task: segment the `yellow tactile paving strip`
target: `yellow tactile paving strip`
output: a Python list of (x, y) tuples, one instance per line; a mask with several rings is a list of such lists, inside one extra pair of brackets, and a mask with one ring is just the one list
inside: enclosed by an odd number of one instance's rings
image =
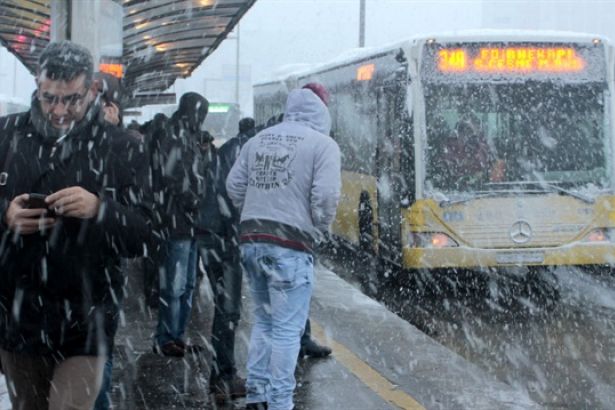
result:
[(312, 334), (322, 343), (329, 345), (333, 350), (334, 358), (378, 395), (386, 401), (404, 410), (425, 410), (424, 407), (408, 394), (400, 390), (383, 376), (353, 353), (350, 349), (338, 342), (326, 336), (323, 328), (312, 320)]

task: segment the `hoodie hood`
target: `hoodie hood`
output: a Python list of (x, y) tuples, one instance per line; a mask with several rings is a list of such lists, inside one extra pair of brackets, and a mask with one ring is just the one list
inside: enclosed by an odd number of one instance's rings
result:
[(284, 118), (284, 122), (289, 121), (302, 123), (307, 126), (325, 135), (329, 136), (331, 127), (331, 118), (327, 107), (315, 93), (308, 89), (297, 89), (291, 91), (288, 96)]

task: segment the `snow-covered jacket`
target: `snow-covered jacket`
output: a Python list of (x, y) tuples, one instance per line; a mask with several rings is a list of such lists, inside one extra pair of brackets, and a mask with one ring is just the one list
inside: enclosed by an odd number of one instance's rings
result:
[[(35, 124), (44, 124), (37, 101), (33, 101), (32, 111), (0, 118), (0, 175), (6, 176), (0, 184), (0, 348), (8, 351), (65, 358), (73, 356), (100, 355), (110, 351), (119, 319), (119, 307), (125, 291), (125, 274), (120, 267), (120, 257), (139, 257), (152, 239), (151, 221), (152, 197), (148, 182), (148, 163), (143, 145), (123, 130), (108, 123), (85, 117), (62, 142), (51, 138)], [(19, 235), (9, 229), (5, 222), (5, 214), (11, 201), (18, 195), (26, 193), (50, 194), (71, 186), (79, 186), (97, 196), (101, 202), (99, 215), (91, 220), (60, 216), (48, 234)]]
[(227, 179), (226, 188), (234, 206), (241, 210), (241, 241), (273, 242), (288, 247), (309, 251), (322, 232), (327, 232), (335, 214), (340, 194), (341, 178), (341, 163), (339, 147), (329, 135), (331, 122), (327, 107), (311, 90), (297, 89), (289, 93), (283, 122), (262, 131), (245, 144)]

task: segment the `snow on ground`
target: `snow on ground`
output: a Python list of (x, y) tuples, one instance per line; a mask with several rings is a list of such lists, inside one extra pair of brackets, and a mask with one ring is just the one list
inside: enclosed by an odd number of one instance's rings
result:
[(11, 410), (11, 407), (9, 399), (8, 392), (4, 376), (0, 374), (0, 410)]
[(611, 276), (603, 277), (588, 274), (574, 268), (556, 269), (556, 275), (560, 284), (562, 295), (568, 301), (581, 306), (589, 305), (608, 310), (615, 310), (615, 278)]

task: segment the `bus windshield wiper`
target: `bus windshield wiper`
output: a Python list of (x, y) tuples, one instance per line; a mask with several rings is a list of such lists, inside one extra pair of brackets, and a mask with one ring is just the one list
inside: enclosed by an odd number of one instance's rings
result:
[(514, 181), (512, 182), (504, 182), (492, 183), (486, 184), (492, 186), (500, 186), (509, 188), (509, 189), (484, 192), (480, 192), (462, 197), (453, 199), (446, 198), (439, 203), (440, 207), (445, 207), (468, 202), (474, 200), (492, 197), (515, 195), (526, 193), (515, 189), (510, 189), (511, 188), (517, 186), (530, 186), (538, 188), (534, 193), (546, 192), (554, 192), (570, 196), (592, 205), (595, 201), (594, 199), (578, 192), (568, 190), (555, 184), (539, 181)]
[(546, 182), (538, 182), (538, 186), (539, 185), (543, 187), (548, 188), (561, 194), (567, 195), (578, 199), (589, 204), (593, 204), (595, 202), (593, 198), (587, 196), (575, 191), (568, 190), (557, 185)]
[(447, 198), (439, 202), (440, 207), (445, 207), (463, 203), (479, 199), (491, 197), (495, 197), (505, 195), (512, 192), (492, 191), (493, 192), (478, 192), (474, 194), (466, 196), (460, 198), (450, 199)]
[(549, 192), (555, 192), (573, 197), (583, 201), (589, 204), (592, 204), (596, 201), (592, 198), (578, 192), (572, 191), (561, 187), (553, 183), (550, 183), (546, 181), (512, 181), (510, 182), (502, 182), (489, 184), (489, 185), (520, 186), (534, 186), (540, 188)]

